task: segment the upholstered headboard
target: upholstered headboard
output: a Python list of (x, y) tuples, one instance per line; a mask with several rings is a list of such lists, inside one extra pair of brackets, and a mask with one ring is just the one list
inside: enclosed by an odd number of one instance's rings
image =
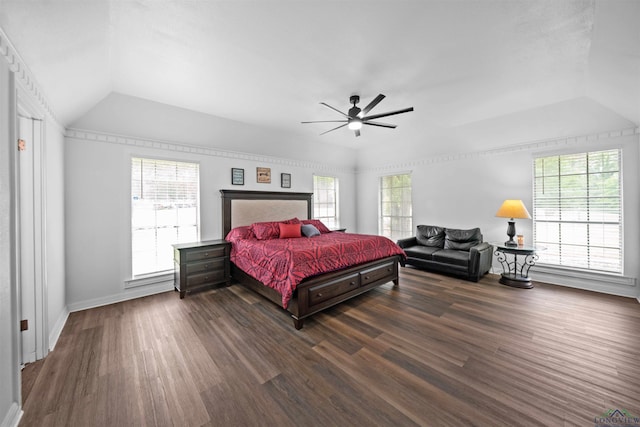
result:
[(312, 193), (276, 192), (220, 190), (222, 199), (222, 215), (223, 237), (225, 237), (232, 228), (249, 225), (255, 222), (286, 220), (295, 217), (302, 219), (310, 219), (312, 215)]

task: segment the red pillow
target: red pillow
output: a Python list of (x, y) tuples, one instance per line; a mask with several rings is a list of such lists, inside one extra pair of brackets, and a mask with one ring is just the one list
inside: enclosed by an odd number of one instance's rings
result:
[(298, 224), (291, 224), (279, 223), (279, 236), (281, 239), (286, 238), (301, 238), (301, 224), (297, 223)]
[(232, 242), (242, 239), (255, 239), (255, 236), (250, 226), (243, 226), (232, 229), (227, 235), (225, 240)]
[(303, 225), (304, 224), (309, 224), (313, 225), (322, 233), (329, 233), (330, 231), (320, 220), (314, 219), (310, 219), (308, 220), (302, 220)]
[[(271, 221), (273, 222), (258, 222), (251, 225), (251, 229), (258, 240), (276, 239), (279, 235), (279, 222)], [(287, 224), (291, 224), (300, 223), (299, 219), (295, 217), (281, 222)]]

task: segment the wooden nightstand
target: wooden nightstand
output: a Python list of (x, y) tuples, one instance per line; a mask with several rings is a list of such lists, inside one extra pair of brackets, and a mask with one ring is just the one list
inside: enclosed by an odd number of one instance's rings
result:
[(174, 284), (175, 290), (180, 292), (181, 299), (190, 292), (221, 284), (229, 285), (230, 281), (230, 264), (229, 257), (231, 244), (224, 240), (213, 240), (182, 244), (174, 244)]

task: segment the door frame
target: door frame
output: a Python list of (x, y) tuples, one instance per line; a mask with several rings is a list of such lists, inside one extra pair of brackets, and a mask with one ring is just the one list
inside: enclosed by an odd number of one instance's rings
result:
[[(21, 117), (32, 122), (32, 134), (38, 141), (27, 141), (27, 150), (30, 145), (33, 152), (33, 201), (34, 215), (33, 245), (35, 289), (35, 317), (29, 327), (35, 330), (35, 361), (44, 358), (49, 351), (48, 305), (46, 255), (46, 172), (45, 127), (44, 114), (40, 108), (30, 100), (26, 88), (22, 87), (19, 81), (16, 81), (16, 115), (15, 120), (16, 138), (19, 131)], [(15, 261), (19, 319), (23, 319), (22, 314), (22, 283), (21, 270), (23, 242), (20, 205), (20, 152), (14, 157), (14, 179), (16, 203), (16, 230)], [(24, 360), (22, 332), (20, 335), (19, 349), (21, 366), (34, 360)]]

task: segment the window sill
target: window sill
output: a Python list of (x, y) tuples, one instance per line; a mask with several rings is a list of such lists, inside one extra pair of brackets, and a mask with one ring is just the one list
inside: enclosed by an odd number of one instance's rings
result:
[(124, 288), (127, 289), (139, 287), (144, 286), (155, 285), (168, 282), (173, 283), (174, 279), (174, 275), (173, 271), (164, 271), (162, 272), (154, 273), (145, 275), (137, 276), (129, 280), (125, 280), (124, 284)]

